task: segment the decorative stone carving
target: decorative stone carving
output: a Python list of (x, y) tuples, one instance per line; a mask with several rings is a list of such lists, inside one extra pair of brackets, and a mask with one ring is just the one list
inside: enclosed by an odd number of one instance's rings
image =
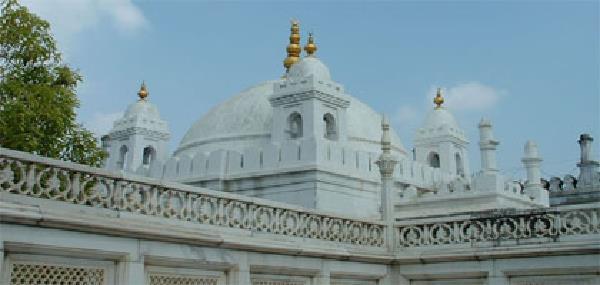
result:
[(105, 273), (103, 269), (97, 268), (74, 267), (61, 265), (31, 264), (23, 263), (17, 263), (12, 266), (10, 281), (10, 285), (37, 284), (50, 284), (73, 285), (78, 285), (82, 284), (89, 285), (103, 285), (104, 283)]
[(562, 191), (563, 183), (559, 177), (551, 177), (549, 184), (550, 182), (549, 191), (552, 192), (558, 192)]
[(54, 162), (50, 160), (30, 161), (17, 157), (10, 157), (3, 152), (0, 155), (0, 191), (33, 197), (114, 210), (192, 222), (296, 237), (317, 239), (364, 246), (384, 247), (384, 225), (374, 223), (334, 217), (315, 213), (258, 204), (231, 198), (221, 197), (218, 193), (206, 194), (167, 187), (159, 183), (134, 181), (95, 172), (92, 168), (71, 164)]
[(597, 284), (597, 280), (595, 276), (578, 276), (569, 275), (565, 276), (551, 276), (553, 277), (545, 276), (519, 277), (511, 279), (511, 284), (518, 285), (562, 285), (566, 284), (573, 285), (592, 285)]
[(149, 279), (150, 285), (217, 285), (218, 279), (219, 278), (211, 277), (184, 276), (173, 275), (156, 274), (150, 274)]
[(564, 178), (563, 191), (575, 191), (576, 189), (577, 181), (575, 177), (571, 175), (566, 175)]
[(377, 285), (377, 281), (373, 280), (360, 280), (342, 279), (335, 279), (331, 280), (331, 285)]
[(556, 213), (549, 212), (524, 215), (504, 215), (496, 217), (447, 222), (415, 224), (397, 227), (398, 240), (400, 247), (416, 247), (455, 244), (469, 244), (483, 242), (510, 240), (521, 240), (533, 238), (547, 238), (556, 239), (562, 235), (596, 234), (600, 234), (600, 226), (599, 221), (600, 209), (583, 209), (579, 210), (569, 210)]
[(274, 280), (268, 279), (252, 279), (252, 285), (305, 285), (306, 283), (307, 282), (296, 280), (284, 280), (272, 279)]

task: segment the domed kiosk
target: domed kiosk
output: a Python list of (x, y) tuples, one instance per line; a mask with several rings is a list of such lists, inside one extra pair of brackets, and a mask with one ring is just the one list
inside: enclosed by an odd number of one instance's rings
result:
[(135, 102), (129, 105), (122, 118), (115, 121), (112, 129), (109, 133), (103, 140), (104, 148), (109, 154), (108, 160), (105, 164), (108, 169), (132, 172), (143, 175), (148, 175), (152, 164), (159, 164), (167, 159), (167, 145), (170, 137), (170, 133), (167, 123), (161, 118), (157, 107), (149, 101), (148, 97), (149, 93), (145, 83), (142, 84), (138, 93), (139, 99)]
[(468, 164), (467, 151), (468, 141), (463, 130), (459, 126), (451, 112), (442, 106), (444, 100), (441, 93), (441, 89), (438, 89), (436, 96), (433, 101), (436, 105), (426, 118), (421, 128), (418, 129), (415, 136), (415, 156), (416, 160), (432, 167), (439, 168), (446, 173), (451, 173), (468, 179), (470, 170)]

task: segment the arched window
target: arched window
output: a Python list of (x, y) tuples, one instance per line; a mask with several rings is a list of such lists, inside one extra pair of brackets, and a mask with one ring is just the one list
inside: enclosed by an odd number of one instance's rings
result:
[(301, 115), (297, 112), (293, 112), (288, 118), (288, 128), (289, 138), (294, 139), (302, 137), (303, 133), (302, 132), (303, 125), (302, 124), (302, 119)]
[(325, 125), (325, 130), (324, 137), (327, 139), (332, 140), (336, 140), (337, 138), (337, 132), (335, 120), (334, 116), (330, 113), (328, 113), (323, 116), (323, 120)]
[(456, 153), (455, 156), (456, 170), (456, 174), (463, 177), (465, 176), (463, 163), (462, 160), (462, 159), (459, 153)]
[(122, 145), (119, 152), (119, 160), (117, 161), (117, 165), (118, 169), (125, 169), (126, 165), (126, 160), (128, 149), (126, 145)]
[(154, 161), (156, 157), (156, 153), (155, 149), (151, 146), (148, 146), (143, 149), (143, 165), (149, 165)]
[(430, 166), (435, 168), (439, 168), (440, 166), (440, 159), (439, 154), (438, 154), (435, 152), (430, 152), (428, 156), (428, 161)]

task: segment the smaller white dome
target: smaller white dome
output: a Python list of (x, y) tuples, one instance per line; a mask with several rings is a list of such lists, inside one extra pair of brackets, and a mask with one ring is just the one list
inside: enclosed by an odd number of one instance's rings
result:
[(160, 116), (157, 107), (153, 104), (149, 102), (146, 100), (139, 100), (129, 105), (124, 115), (124, 117), (134, 117), (139, 115), (143, 115), (147, 117), (159, 118)]
[(326, 65), (317, 58), (313, 56), (305, 57), (295, 64), (292, 65), (289, 72), (289, 77), (294, 78), (298, 78), (310, 76), (314, 76), (314, 78), (319, 79), (331, 80), (330, 72)]
[(453, 136), (466, 141), (466, 138), (463, 130), (459, 126), (452, 113), (447, 110), (443, 108), (437, 108), (430, 112), (425, 120), (423, 125), (417, 131), (415, 139), (420, 140), (430, 138), (434, 138), (449, 135)]
[(444, 108), (437, 108), (430, 112), (425, 121), (422, 127), (424, 129), (436, 129), (446, 124), (449, 128), (460, 129), (453, 115), (449, 111)]

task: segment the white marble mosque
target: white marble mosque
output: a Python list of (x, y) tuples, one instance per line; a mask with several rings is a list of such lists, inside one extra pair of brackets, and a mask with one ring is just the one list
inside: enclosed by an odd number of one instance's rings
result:
[[(103, 170), (0, 148), (0, 284), (80, 284), (223, 285), (227, 284), (262, 285), (389, 285), (514, 284), (523, 285), (600, 284), (600, 164), (593, 159), (592, 138), (583, 133), (578, 141), (581, 148), (580, 176), (541, 178), (540, 168), (543, 161), (535, 142), (525, 141), (522, 162), (528, 176), (524, 182), (502, 175), (497, 166), (496, 149), (500, 142), (494, 135), (492, 122), (484, 117), (479, 123), (479, 153), (468, 153), (470, 140), (447, 108), (439, 88), (430, 112), (414, 136), (413, 149), (408, 151), (385, 117), (348, 93), (341, 84), (333, 80), (329, 69), (317, 55), (317, 45), (310, 34), (302, 57), (300, 25), (294, 20), (284, 62), (285, 76), (252, 86), (211, 109), (191, 126), (174, 152), (168, 150), (170, 135), (168, 124), (160, 116), (145, 84), (109, 133), (101, 141), (109, 155)], [(481, 157), (481, 166), (468, 165), (471, 154)]]

